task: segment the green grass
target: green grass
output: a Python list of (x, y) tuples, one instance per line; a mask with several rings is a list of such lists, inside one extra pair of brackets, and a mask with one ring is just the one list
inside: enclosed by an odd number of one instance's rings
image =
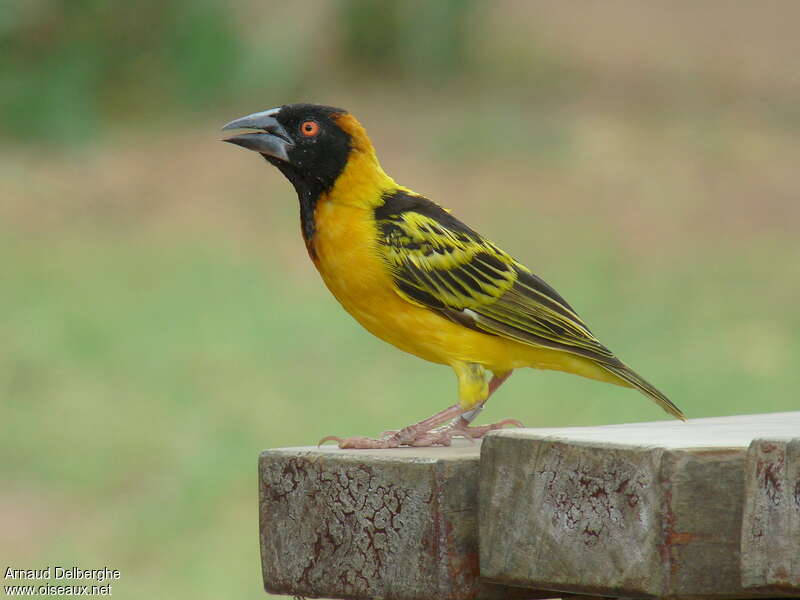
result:
[[(276, 265), (216, 238), (201, 244), (125, 237), (43, 243), (7, 235), (0, 250), (2, 272), (0, 382), (5, 414), (0, 427), (0, 450), (5, 457), (4, 480), (17, 520), (9, 538), (21, 540), (14, 554), (14, 564), (108, 565), (124, 573), (115, 587), (122, 597), (160, 596), (204, 598), (260, 596), (256, 509), (256, 456), (266, 447), (312, 444), (325, 434), (369, 434), (425, 416), (455, 399), (455, 381), (449, 370), (407, 356), (362, 332), (313, 278), (290, 277)], [(762, 258), (752, 249), (748, 261), (679, 262), (657, 275), (630, 269), (615, 252), (563, 256), (558, 285), (594, 326), (599, 336), (672, 397), (691, 417), (793, 409), (800, 347), (793, 288), (767, 250)], [(666, 418), (651, 402), (631, 391), (560, 374), (529, 371), (517, 373), (489, 405), (485, 419), (513, 416), (531, 425), (552, 426)], [(769, 318), (781, 313), (783, 326)]]
[[(678, 11), (658, 3), (584, 5), (579, 19), (569, 3), (473, 3), (427, 3), (437, 12), (410, 18), (423, 4), (363, 20), (365, 2), (319, 3), (310, 12), (303, 3), (188, 1), (130, 3), (13, 0), (0, 15), (0, 128), (7, 133), (0, 148), (0, 552), (14, 568), (71, 565), (120, 569), (116, 598), (263, 598), (257, 532), (257, 455), (267, 447), (313, 444), (325, 434), (373, 434), (429, 415), (456, 400), (452, 371), (408, 356), (367, 334), (336, 304), (314, 272), (299, 238), (296, 201), (287, 183), (255, 156), (219, 143), (219, 126), (237, 116), (290, 101), (316, 101), (349, 108), (367, 125), (386, 169), (400, 182), (444, 204), (543, 276), (572, 303), (602, 341), (673, 399), (690, 417), (795, 410), (800, 382), (800, 276), (799, 209), (800, 89), (796, 75), (796, 2), (765, 11), (754, 3), (729, 3), (723, 20), (713, 2)], [(516, 373), (489, 404), (480, 422), (514, 416), (530, 426), (590, 425), (669, 418), (640, 393), (563, 374), (529, 370)], [(400, 23), (393, 40), (381, 33)]]

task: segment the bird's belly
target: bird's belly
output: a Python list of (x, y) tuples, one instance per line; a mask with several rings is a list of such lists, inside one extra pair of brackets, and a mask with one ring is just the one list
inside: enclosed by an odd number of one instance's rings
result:
[(340, 276), (328, 270), (323, 276), (326, 285), (341, 304), (359, 323), (374, 335), (406, 352), (435, 363), (450, 364), (459, 361), (488, 363), (492, 361), (488, 351), (494, 344), (491, 336), (472, 331), (455, 324), (426, 308), (414, 305), (405, 300), (394, 291), (390, 279), (383, 285), (372, 286), (368, 280), (352, 282), (345, 273)]

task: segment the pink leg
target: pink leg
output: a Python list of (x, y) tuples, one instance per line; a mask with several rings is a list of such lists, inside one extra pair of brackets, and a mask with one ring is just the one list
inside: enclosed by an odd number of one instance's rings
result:
[(334, 436), (327, 436), (319, 441), (318, 446), (328, 441), (336, 441), (340, 448), (371, 449), (394, 448), (403, 445), (449, 445), (450, 440), (438, 435), (430, 435), (431, 430), (442, 424), (459, 417), (464, 411), (460, 404), (456, 404), (438, 413), (415, 424), (406, 427), (386, 437), (380, 438), (355, 437), (345, 438)]
[(459, 436), (472, 440), (482, 438), (486, 433), (502, 428), (507, 425), (513, 425), (517, 427), (525, 427), (522, 423), (515, 419), (504, 419), (498, 422), (481, 426), (471, 427), (470, 423), (478, 416), (487, 400), (510, 376), (513, 371), (509, 371), (500, 375), (494, 375), (489, 384), (487, 399), (478, 407), (462, 413), (449, 424), (430, 431), (414, 440), (410, 445), (417, 446), (442, 445), (450, 445), (452, 438)]
[(488, 390), (489, 388), (487, 399), (512, 375), (513, 369), (500, 375), (494, 374), (492, 378), (489, 383)]
[(486, 402), (499, 387), (510, 377), (514, 370), (509, 371), (501, 374), (500, 375), (494, 374), (488, 385), (488, 394), (486, 399), (481, 405), (462, 414), (458, 420), (457, 427), (465, 428), (480, 414)]
[[(480, 406), (462, 414), (449, 425), (445, 428), (442, 428), (442, 434), (446, 430), (450, 436), (460, 436), (470, 439), (478, 439), (482, 437), (487, 433), (502, 428), (507, 425), (513, 425), (519, 427), (525, 427), (522, 423), (515, 419), (504, 419), (498, 422), (481, 426), (471, 427), (470, 424), (478, 415), (481, 411), (486, 401)], [(489, 384), (489, 392), (486, 400), (509, 378), (513, 371), (509, 371), (499, 375), (495, 374)]]
[(517, 419), (509, 418), (497, 422), (486, 425), (478, 426), (472, 426), (461, 424), (467, 421), (459, 419), (448, 427), (451, 436), (461, 436), (470, 439), (479, 439), (489, 432), (500, 429), (508, 425), (522, 428), (525, 425)]
[[(522, 428), (522, 423), (514, 419), (505, 419), (497, 423), (476, 427), (469, 427), (470, 423), (480, 412), (486, 401), (513, 372), (509, 371), (499, 375), (495, 374), (488, 384), (488, 396), (481, 405), (466, 412), (458, 403), (426, 419), (397, 431), (384, 432), (381, 438), (355, 437), (342, 438), (335, 436), (327, 436), (319, 441), (318, 446), (330, 440), (337, 442), (340, 448), (367, 449), (376, 449), (395, 448), (403, 445), (424, 447), (431, 446), (450, 446), (453, 437), (461, 436), (470, 439), (477, 439), (489, 432), (511, 424)], [(451, 420), (449, 425), (441, 426)]]

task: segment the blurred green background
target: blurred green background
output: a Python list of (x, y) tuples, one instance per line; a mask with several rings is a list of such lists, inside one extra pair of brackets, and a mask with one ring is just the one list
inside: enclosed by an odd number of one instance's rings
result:
[[(347, 107), (367, 126), (389, 174), (448, 207), (539, 273), (569, 299), (601, 339), (694, 417), (797, 409), (800, 386), (800, 178), (797, 171), (800, 152), (800, 2), (661, 2), (385, 1), (282, 2), (202, 0), (3, 0), (0, 10), (0, 443), (3, 458), (0, 494), (0, 555), (15, 569), (58, 564), (121, 569), (114, 597), (262, 598), (257, 537), (256, 457), (264, 447), (311, 444), (326, 434), (371, 434), (427, 416), (455, 400), (455, 379), (449, 370), (403, 354), (366, 334), (329, 296), (308, 259), (300, 237), (295, 193), (279, 174), (252, 154), (218, 142), (223, 122), (290, 101), (311, 101)], [(634, 392), (556, 373), (519, 371), (489, 404), (482, 421), (514, 416), (531, 426), (585, 425), (667, 418), (655, 405)]]

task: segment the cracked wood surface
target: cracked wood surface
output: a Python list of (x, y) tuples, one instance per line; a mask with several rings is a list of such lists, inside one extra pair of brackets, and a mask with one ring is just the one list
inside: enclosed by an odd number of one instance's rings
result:
[(746, 487), (748, 491), (745, 501), (741, 543), (742, 547), (742, 581), (744, 586), (769, 592), (800, 590), (800, 438), (794, 439), (760, 439), (753, 442), (748, 450), (745, 474)]
[(449, 448), (376, 450), (344, 450), (328, 447), (290, 448), (264, 451), (260, 457), (260, 531), (263, 578), (267, 592), (310, 597), (341, 598), (379, 598), (399, 600), (458, 600), (543, 597), (533, 592), (478, 582), (477, 502), (480, 444), (463, 441)]
[[(800, 439), (800, 418), (800, 412), (691, 420), (687, 423), (663, 422), (584, 428), (507, 430), (490, 434), (483, 443), (480, 480), (480, 543), (481, 575), (498, 583), (567, 592), (623, 597), (717, 598), (800, 597), (800, 479)], [(766, 440), (756, 443), (755, 438), (778, 438), (784, 441)]]

